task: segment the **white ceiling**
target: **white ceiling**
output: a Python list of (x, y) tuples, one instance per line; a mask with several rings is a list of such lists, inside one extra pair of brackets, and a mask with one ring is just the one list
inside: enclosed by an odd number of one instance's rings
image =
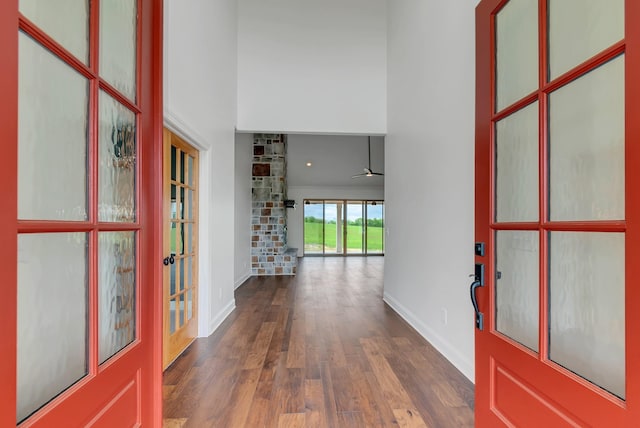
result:
[[(367, 136), (310, 135), (288, 134), (287, 147), (287, 186), (350, 186), (379, 187), (384, 186), (384, 177), (376, 176), (351, 179), (353, 175), (363, 173), (363, 169), (368, 166)], [(371, 137), (371, 167), (374, 172), (384, 173), (384, 137)], [(311, 168), (306, 166), (306, 162), (312, 162)]]

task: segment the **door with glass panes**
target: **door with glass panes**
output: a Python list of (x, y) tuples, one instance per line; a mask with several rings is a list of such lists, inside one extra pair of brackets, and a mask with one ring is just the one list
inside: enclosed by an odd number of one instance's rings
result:
[(164, 269), (163, 292), (163, 367), (167, 367), (195, 340), (197, 333), (198, 300), (198, 184), (199, 152), (180, 137), (164, 128), (164, 255), (163, 263), (168, 267)]
[(29, 427), (116, 426), (160, 426), (160, 321), (155, 321), (160, 313), (160, 280), (161, 192), (161, 2), (150, 0), (20, 0), (0, 3), (0, 44), (3, 54), (0, 83), (3, 100), (0, 109), (0, 127), (3, 133), (3, 155), (0, 159), (3, 202), (0, 212), (0, 255), (3, 261), (3, 309), (0, 313), (4, 334), (0, 356), (0, 374), (3, 385), (0, 403), (0, 425)]
[(640, 325), (640, 287), (636, 287), (640, 271), (640, 119), (640, 26), (640, 3), (634, 0), (481, 0), (476, 10), (477, 52), (476, 145), (476, 262), (480, 268), (470, 294), (479, 298), (476, 327), (476, 426), (484, 427), (638, 426), (640, 419)]

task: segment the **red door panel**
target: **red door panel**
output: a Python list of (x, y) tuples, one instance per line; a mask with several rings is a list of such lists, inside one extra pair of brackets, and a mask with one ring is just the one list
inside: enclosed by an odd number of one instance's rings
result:
[[(640, 85), (636, 77), (640, 74), (640, 11), (640, 3), (633, 1), (624, 1), (624, 37), (596, 50), (584, 59), (555, 76), (549, 70), (552, 38), (548, 37), (554, 3), (562, 0), (541, 0), (537, 2), (538, 40), (536, 69), (538, 85), (501, 105), (496, 102), (497, 85), (497, 17), (511, 1), (522, 4), (526, 0), (481, 0), (476, 11), (476, 241), (487, 244), (485, 256), (476, 256), (476, 262), (485, 264), (485, 286), (477, 289), (479, 307), (484, 316), (484, 330), (476, 329), (475, 339), (476, 359), (476, 427), (514, 426), (519, 427), (605, 426), (632, 427), (640, 425), (640, 350), (638, 314), (640, 310), (640, 292), (634, 281), (640, 273), (640, 233), (640, 198), (638, 182), (640, 178), (640, 120)], [(554, 149), (552, 137), (555, 101), (562, 90), (597, 72), (620, 58), (624, 58), (624, 218), (583, 219), (579, 217), (553, 220), (551, 203), (554, 180), (551, 157)], [(567, 368), (557, 363), (560, 358), (552, 354), (561, 340), (572, 340), (576, 335), (554, 336), (551, 307), (558, 304), (553, 293), (558, 284), (558, 270), (564, 266), (561, 251), (550, 251), (564, 237), (573, 234), (596, 236), (624, 235), (624, 388), (617, 396)], [(497, 124), (531, 105), (538, 107), (538, 155), (532, 160), (537, 163), (539, 219), (497, 221)], [(524, 231), (537, 234), (539, 241), (539, 255), (537, 264), (538, 300), (529, 304), (537, 316), (537, 343), (528, 347), (509, 337), (499, 328), (498, 307), (499, 286), (504, 283), (504, 273), (497, 268), (496, 234), (508, 231)], [(599, 153), (590, 165), (609, 162), (606, 153)], [(605, 341), (622, 330), (610, 329), (599, 337)], [(578, 277), (579, 273), (568, 271), (559, 276), (568, 280)], [(610, 285), (605, 278), (596, 288), (606, 290)], [(581, 264), (588, 267), (597, 264), (597, 260), (587, 259)], [(575, 121), (582, 127), (591, 124), (578, 116)], [(556, 307), (556, 317), (564, 315), (563, 308)], [(588, 313), (592, 308), (585, 304), (580, 310)], [(577, 2), (574, 17), (582, 13)], [(571, 311), (572, 301), (567, 301), (566, 312)], [(576, 47), (585, 38), (575, 38)], [(579, 321), (575, 327), (577, 332), (581, 326)], [(584, 27), (594, 27), (593, 21)], [(564, 362), (571, 367), (571, 359)]]
[[(107, 427), (122, 426), (161, 426), (161, 338), (162, 315), (161, 311), (162, 195), (162, 0), (137, 0), (137, 53), (136, 62), (137, 98), (131, 102), (101, 77), (98, 64), (100, 0), (91, 0), (89, 8), (90, 58), (86, 65), (77, 60), (57, 40), (19, 13), (19, 2), (14, 0), (0, 3), (0, 44), (3, 54), (3, 65), (0, 69), (0, 88), (4, 99), (0, 106), (0, 126), (3, 132), (3, 154), (0, 158), (0, 177), (3, 182), (3, 208), (0, 212), (0, 255), (4, 261), (3, 290), (6, 304), (0, 314), (0, 321), (5, 332), (0, 355), (0, 380), (4, 385), (0, 393), (0, 426), (16, 426), (17, 408), (16, 376), (18, 291), (18, 235), (30, 233), (82, 232), (88, 236), (87, 335), (87, 375), (22, 421), (21, 426), (64, 427), (83, 426)], [(65, 64), (86, 78), (89, 83), (87, 179), (88, 209), (87, 221), (19, 220), (18, 215), (18, 67), (19, 63), (18, 36), (21, 30)], [(135, 172), (137, 219), (129, 223), (107, 223), (98, 220), (98, 127), (99, 108), (98, 97), (101, 92), (106, 93), (135, 113), (137, 128), (135, 156), (137, 168)], [(98, 236), (101, 232), (130, 231), (136, 234), (135, 301), (118, 300), (118, 305), (132, 305), (135, 309), (135, 339), (110, 359), (100, 365), (99, 354)]]

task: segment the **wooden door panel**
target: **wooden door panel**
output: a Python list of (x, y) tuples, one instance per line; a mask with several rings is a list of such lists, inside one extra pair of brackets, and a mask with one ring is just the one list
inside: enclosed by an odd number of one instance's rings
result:
[(197, 336), (198, 320), (198, 224), (199, 154), (197, 150), (167, 128), (163, 130), (164, 162), (164, 247), (165, 257), (173, 256), (174, 262), (164, 268), (163, 305), (164, 311), (163, 334), (164, 339), (163, 352), (163, 367), (165, 368), (179, 356), (193, 341)]

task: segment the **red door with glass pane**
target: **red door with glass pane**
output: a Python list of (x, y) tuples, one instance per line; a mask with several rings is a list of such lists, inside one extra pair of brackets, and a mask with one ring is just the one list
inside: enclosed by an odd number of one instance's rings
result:
[(640, 287), (636, 287), (640, 272), (640, 109), (640, 3), (634, 0), (567, 1), (561, 0), (482, 0), (477, 7), (476, 204), (476, 240), (486, 244), (485, 255), (476, 255), (476, 262), (485, 265), (484, 286), (476, 289), (484, 322), (483, 330), (476, 328), (476, 426), (556, 427), (567, 426), (640, 427)]
[(58, 427), (89, 426), (159, 426), (161, 422), (161, 191), (162, 134), (161, 101), (161, 51), (162, 1), (149, 0), (58, 1), (20, 0), (0, 4), (0, 44), (3, 54), (0, 83), (3, 100), (0, 113), (0, 127), (3, 131), (3, 154), (0, 169), (4, 186), (0, 231), (5, 305), (0, 315), (5, 336), (0, 357), (2, 387), (0, 425)]

